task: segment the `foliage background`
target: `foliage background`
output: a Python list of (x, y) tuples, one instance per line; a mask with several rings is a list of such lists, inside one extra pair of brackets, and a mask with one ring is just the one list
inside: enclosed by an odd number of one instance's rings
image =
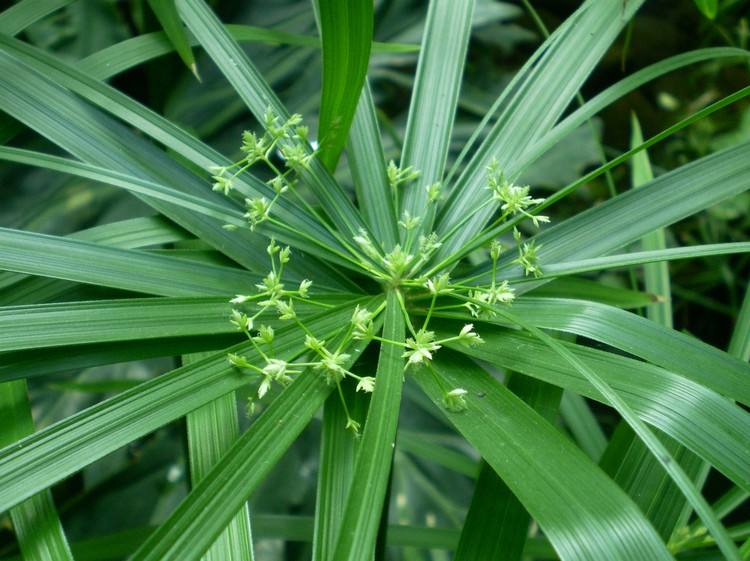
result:
[[(119, 543), (136, 545), (141, 530), (160, 523), (186, 493), (186, 458), (183, 423), (174, 423), (98, 461), (55, 488), (55, 499), (71, 542), (133, 529), (117, 538)], [(744, 86), (750, 79), (748, 67), (711, 62), (692, 66), (645, 85), (601, 113), (591, 129), (581, 128), (574, 141), (558, 145), (525, 179), (537, 189), (555, 190), (593, 168), (599, 159), (598, 136), (608, 155), (621, 153), (630, 143), (630, 112), (636, 111), (647, 137), (700, 108)], [(392, 522), (460, 528), (474, 485), (460, 472), (475, 469), (476, 454), (447, 427), (418, 407), (417, 394), (406, 390), (415, 400), (406, 402), (401, 414), (402, 445), (394, 464)], [(200, 83), (176, 55), (165, 56), (113, 78), (115, 87), (193, 132), (226, 154), (237, 154), (241, 130), (254, 127), (251, 116), (209, 60), (199, 50), (195, 50)], [(588, 98), (628, 73), (667, 57), (697, 47), (734, 45), (747, 48), (750, 35), (750, 1), (725, 0), (715, 20), (707, 19), (690, 0), (651, 0), (642, 9), (587, 82), (582, 94)], [(64, 235), (88, 227), (152, 213), (148, 207), (123, 191), (75, 178), (2, 163), (0, 167), (0, 226)], [(459, 148), (517, 69), (541, 42), (542, 36), (521, 3), (483, 1), (478, 6), (454, 137)], [(750, 255), (742, 254), (674, 262), (671, 266), (675, 327), (720, 348), (725, 348), (746, 287)], [(23, 39), (74, 61), (132, 36), (160, 29), (145, 1), (78, 0), (25, 30)], [(274, 530), (285, 526), (285, 515), (313, 515), (320, 425), (314, 421), (251, 500), (254, 514), (275, 515), (256, 522), (259, 561), (308, 559), (309, 544), (276, 540)], [(171, 360), (159, 359), (84, 370), (29, 381), (38, 429), (84, 408), (120, 390), (176, 366)], [(320, 89), (320, 53), (316, 49), (293, 46), (250, 45), (245, 47), (291, 111), (302, 113), (314, 129)], [(711, 116), (649, 150), (657, 173), (750, 137), (750, 105), (745, 100)], [(383, 130), (387, 132), (386, 156), (396, 156), (407, 113), (416, 54), (374, 54), (370, 74)], [(750, 197), (747, 193), (671, 227), (667, 234), (682, 245), (748, 240)], [(312, 35), (316, 29), (309, 1), (254, 0), (250, 2), (212, 2), (222, 20)], [(423, 1), (385, 0), (376, 3), (376, 39), (418, 44), (426, 6)], [(554, 208), (557, 220), (605, 200), (610, 194), (606, 181), (599, 178)], [(431, 432), (454, 452), (452, 470), (425, 459), (418, 449), (419, 432)], [(576, 0), (537, 0), (534, 4), (545, 24), (552, 30), (579, 5)], [(406, 549), (391, 552), (394, 558), (446, 560), (446, 553)], [(8, 519), (0, 518), (0, 558), (15, 551)], [(50, 151), (55, 149), (33, 133), (23, 132), (12, 144)], [(640, 280), (621, 273), (606, 273), (602, 278), (609, 284), (630, 288)], [(709, 499), (720, 495), (727, 483), (721, 476), (712, 476), (705, 490)], [(612, 175), (618, 192), (629, 187), (628, 167), (619, 166)], [(592, 405), (605, 431), (611, 430), (613, 421), (607, 408)], [(750, 507), (733, 514), (736, 521), (747, 521)], [(348, 175), (345, 163), (337, 174), (344, 183)], [(220, 259), (211, 253), (201, 258)]]

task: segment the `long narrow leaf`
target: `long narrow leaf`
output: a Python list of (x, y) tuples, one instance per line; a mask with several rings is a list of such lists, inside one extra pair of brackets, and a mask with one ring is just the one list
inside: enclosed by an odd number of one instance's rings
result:
[(127, 250), (98, 245), (87, 242), (45, 235), (0, 228), (0, 269), (134, 291), (168, 296), (224, 295), (241, 294), (247, 292), (260, 280), (260, 276), (238, 269), (201, 264), (136, 250)]
[(319, 118), (319, 147), (321, 160), (329, 171), (334, 171), (345, 144), (365, 80), (368, 66), (373, 35), (373, 2), (339, 2), (335, 0), (317, 0), (322, 49), (322, 80), (321, 103)]
[[(421, 173), (418, 179), (405, 186), (401, 211), (421, 217), (421, 224), (410, 234), (412, 238), (421, 231), (430, 232), (435, 213), (435, 203), (428, 204), (427, 186), (442, 181), (452, 132), (471, 29), (472, 20), (475, 4), (475, 0), (432, 0), (429, 5), (406, 129), (401, 162), (401, 168), (412, 166)], [(402, 240), (408, 232), (403, 232)]]
[[(43, 490), (27, 499), (9, 511), (14, 526), (18, 542), (25, 561), (74, 561), (49, 490)], [(0, 446), (5, 447), (34, 432), (34, 424), (31, 414), (31, 406), (27, 393), (26, 381), (15, 381), (0, 384)]]
[[(239, 436), (238, 415), (235, 392), (231, 392), (193, 411), (186, 416), (187, 434), (191, 481), (193, 485), (198, 484), (229, 449)], [(223, 561), (227, 559), (240, 559), (244, 561), (250, 561), (254, 559), (249, 509), (244, 505), (203, 558), (203, 561)], [(206, 357), (202, 355), (188, 355), (182, 359), (184, 364), (189, 364)]]
[[(353, 478), (347, 499), (343, 518), (345, 522), (341, 527), (339, 537), (332, 557), (332, 561), (356, 561), (371, 557), (374, 551), (377, 530), (380, 522), (382, 509), (388, 506), (384, 504), (397, 428), (403, 379), (404, 362), (401, 356), (401, 348), (391, 344), (382, 344), (380, 351), (375, 389), (373, 393), (362, 437), (361, 450), (355, 462)], [(404, 341), (404, 320), (395, 291), (388, 291), (383, 337), (393, 341)]]
[(629, 498), (602, 473), (587, 457), (539, 415), (484, 371), (457, 356), (442, 353), (435, 362), (434, 377), (425, 368), (415, 374), (415, 378), (437, 407), (441, 407), (445, 388), (464, 388), (468, 393), (467, 410), (456, 413), (444, 410), (445, 415), (480, 452), (537, 521), (563, 561), (638, 560), (673, 560), (653, 529)]
[(365, 84), (362, 91), (351, 128), (347, 155), (354, 183), (360, 210), (364, 220), (376, 235), (385, 250), (390, 251), (398, 240), (396, 213), (392, 203), (393, 195), (388, 181), (383, 150), (376, 112), (369, 85)]

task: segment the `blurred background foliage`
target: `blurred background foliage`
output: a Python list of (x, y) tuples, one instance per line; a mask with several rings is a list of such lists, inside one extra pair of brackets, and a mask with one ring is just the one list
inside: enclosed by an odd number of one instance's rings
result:
[[(71, 542), (78, 545), (77, 559), (121, 559), (176, 506), (187, 490), (184, 425), (178, 422), (110, 455), (55, 488), (55, 498)], [(649, 83), (614, 104), (539, 161), (524, 178), (537, 190), (554, 191), (629, 147), (632, 111), (638, 115), (646, 138), (749, 83), (750, 71), (742, 64), (714, 61), (691, 66)], [(478, 457), (407, 385), (392, 483), (391, 523), (447, 528), (438, 535), (444, 544), (454, 542), (472, 493)], [(699, 47), (732, 46), (747, 48), (750, 40), (750, 0), (652, 0), (645, 5), (590, 78), (581, 94), (587, 99), (629, 73), (667, 57)], [(241, 131), (256, 127), (244, 106), (201, 50), (193, 53), (200, 82), (191, 70), (191, 53), (168, 54), (112, 77), (112, 85), (194, 133), (228, 155), (237, 156)], [(153, 214), (149, 208), (122, 190), (45, 171), (0, 163), (0, 226), (64, 235), (114, 221)], [(525, 2), (478, 1), (452, 149), (454, 157), (513, 75), (544, 38)], [(314, 510), (319, 424), (314, 422), (252, 499), (258, 561), (309, 559), (309, 538)], [(724, 349), (745, 290), (750, 256), (742, 254), (672, 262), (671, 267), (675, 327)], [(162, 29), (148, 1), (76, 0), (23, 31), (23, 39), (72, 62), (130, 38)], [(38, 429), (175, 366), (177, 360), (159, 359), (83, 370), (30, 381)], [(247, 51), (291, 111), (301, 113), (314, 130), (319, 100), (321, 68), (320, 51), (310, 46), (246, 44)], [(750, 105), (746, 100), (714, 114), (650, 149), (656, 174), (750, 137)], [(373, 52), (369, 75), (389, 158), (398, 158), (417, 56), (414, 52)], [(680, 245), (748, 241), (750, 197), (747, 193), (670, 227), (667, 244)], [(223, 20), (315, 37), (315, 19), (309, 0), (254, 0), (245, 2), (213, 1), (213, 7)], [(414, 0), (376, 0), (377, 41), (419, 44), (427, 2)], [(611, 184), (601, 177), (554, 207), (553, 219), (571, 215), (630, 187), (628, 166), (614, 169)], [(533, 4), (544, 24), (552, 30), (578, 6), (578, 0), (535, 0)], [(4, 118), (2, 127), (18, 131), (10, 144), (55, 152), (45, 140)], [(408, 547), (390, 550), (389, 558), (407, 561), (449, 559), (448, 552)], [(641, 278), (610, 271), (597, 280), (627, 289), (642, 289)], [(8, 518), (0, 518), (0, 559), (16, 553)], [(183, 242), (171, 248), (184, 250), (187, 259), (217, 260), (217, 255), (194, 243)], [(613, 420), (605, 407), (592, 406), (605, 433), (610, 433)], [(542, 543), (531, 541), (530, 559), (555, 558)], [(707, 498), (715, 497), (726, 487), (718, 476), (708, 481)], [(445, 455), (438, 458), (419, 445), (428, 440), (441, 445)], [(345, 159), (336, 172), (342, 184), (350, 185)], [(87, 299), (113, 294), (86, 288)], [(73, 288), (59, 299), (81, 296)], [(11, 304), (5, 296), (0, 284), (0, 302)]]

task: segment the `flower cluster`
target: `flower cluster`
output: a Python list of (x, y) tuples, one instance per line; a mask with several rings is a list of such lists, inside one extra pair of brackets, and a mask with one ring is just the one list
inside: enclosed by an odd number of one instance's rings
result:
[(548, 216), (534, 215), (530, 214), (526, 209), (544, 202), (545, 198), (533, 198), (529, 195), (530, 189), (530, 185), (520, 186), (516, 185), (506, 180), (504, 172), (500, 170), (499, 164), (497, 160), (493, 160), (488, 167), (487, 187), (492, 193), (493, 200), (499, 202), (501, 211), (511, 216), (521, 214), (531, 219), (534, 225), (538, 227), (540, 222), (549, 222)]
[[(402, 341), (387, 340), (379, 335), (376, 319), (384, 304), (374, 311), (357, 305), (348, 324), (324, 339), (315, 335), (304, 321), (306, 303), (327, 306), (310, 298), (311, 281), (306, 279), (289, 289), (283, 281), (284, 268), (291, 258), (290, 247), (280, 247), (272, 238), (267, 250), (272, 268), (257, 284), (255, 294), (234, 296), (230, 322), (248, 338), (255, 352), (251, 355), (236, 353), (227, 356), (233, 367), (258, 375), (257, 399), (261, 399), (276, 385), (285, 386), (306, 368), (318, 372), (329, 385), (337, 387), (347, 418), (346, 428), (358, 433), (359, 425), (349, 413), (341, 386), (346, 377), (356, 381), (356, 392), (372, 393), (377, 386), (375, 377), (359, 375), (351, 371), (352, 355), (346, 351), (353, 341), (376, 341), (401, 348), (405, 369), (427, 368), (432, 371), (435, 354), (446, 345), (474, 346), (484, 342), (471, 323), (465, 323), (455, 336), (430, 327), (430, 319), (446, 311), (482, 318), (494, 315), (498, 306), (512, 304), (516, 294), (508, 280), (498, 280), (498, 264), (504, 248), (497, 238), (488, 245), (492, 268), (490, 281), (483, 285), (468, 279), (454, 283), (448, 274), (457, 260), (452, 256), (436, 263), (439, 248), (448, 242), (460, 226), (443, 233), (423, 233), (430, 224), (437, 208), (429, 206), (424, 216), (416, 216), (399, 205), (400, 188), (418, 179), (421, 172), (410, 166), (401, 168), (392, 161), (385, 168), (394, 206), (401, 214), (399, 222), (401, 242), (385, 248), (364, 228), (351, 238), (353, 244), (327, 223), (295, 190), (299, 176), (309, 169), (314, 155), (308, 140), (308, 131), (297, 114), (283, 119), (269, 109), (261, 119), (265, 132), (261, 135), (248, 131), (242, 137), (242, 159), (230, 166), (212, 169), (215, 190), (231, 197), (238, 175), (260, 162), (273, 172), (266, 195), (245, 199), (245, 217), (250, 230), (269, 220), (275, 228), (292, 229), (272, 216), (274, 203), (290, 190), (342, 245), (347, 254), (338, 253), (388, 288), (397, 292), (409, 335)], [(492, 204), (499, 208), (499, 218), (467, 244), (468, 249), (457, 252), (458, 260), (481, 245), (477, 240), (504, 234), (512, 228), (518, 256), (511, 262), (522, 267), (526, 275), (541, 276), (538, 248), (534, 241), (524, 241), (516, 223), (528, 218), (536, 227), (550, 220), (535, 213), (535, 207), (545, 201), (531, 196), (529, 186), (518, 186), (507, 180), (496, 160), (488, 166), (487, 189), (491, 191), (491, 199), (461, 219), (463, 224), (482, 208)], [(304, 347), (296, 357), (280, 356), (274, 350), (275, 329), (269, 322), (270, 317), (279, 322), (290, 322), (304, 334)], [(442, 404), (450, 412), (460, 412), (467, 407), (467, 390), (458, 388), (443, 388)], [(442, 183), (424, 185), (428, 204), (436, 206), (442, 195)], [(424, 315), (423, 323), (416, 329), (412, 322), (412, 315)], [(430, 307), (420, 308), (419, 302), (427, 299)], [(282, 161), (283, 172), (274, 162)]]
[[(270, 218), (271, 209), (281, 195), (289, 190), (294, 188), (297, 174), (309, 167), (314, 155), (308, 143), (308, 128), (302, 125), (302, 117), (296, 113), (283, 121), (269, 106), (264, 115), (263, 122), (265, 131), (261, 136), (251, 131), (245, 131), (242, 136), (241, 150), (244, 155), (240, 160), (228, 166), (216, 166), (211, 168), (214, 190), (229, 196), (239, 175), (257, 163), (264, 163), (275, 175), (266, 183), (273, 194), (272, 199), (262, 196), (245, 199), (245, 217), (251, 230)], [(283, 172), (274, 163), (274, 156), (280, 157), (285, 168)]]

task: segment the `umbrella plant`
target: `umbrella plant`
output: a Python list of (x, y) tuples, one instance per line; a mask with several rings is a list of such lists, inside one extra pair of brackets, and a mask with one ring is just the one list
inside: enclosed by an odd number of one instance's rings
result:
[[(750, 86), (715, 102), (644, 142), (635, 119), (632, 148), (546, 198), (522, 181), (523, 173), (607, 106), (656, 77), (697, 62), (748, 59), (746, 50), (727, 48), (693, 50), (639, 70), (583, 102), (576, 94), (644, 0), (585, 0), (514, 76), (455, 159), (450, 149), (475, 0), (431, 0), (425, 21), (400, 157), (387, 162), (367, 74), (373, 43), (373, 2), (315, 2), (322, 54), (322, 89), (318, 122), (287, 109), (237, 41), (257, 40), (263, 31), (223, 24), (203, 0), (151, 3), (171, 42), (124, 43), (73, 64), (13, 36), (62, 3), (24, 1), (0, 15), (0, 108), (12, 118), (1, 121), (5, 144), (27, 127), (59, 151), (0, 146), (0, 159), (21, 166), (33, 166), (127, 190), (154, 209), (155, 217), (124, 220), (60, 237), (0, 227), (0, 352), (0, 512), (9, 511), (24, 560), (73, 560), (49, 488), (99, 459), (177, 419), (185, 418), (191, 487), (183, 501), (132, 553), (132, 560), (254, 559), (249, 500), (304, 429), (323, 412), (311, 554), (316, 561), (380, 559), (395, 533), (387, 530), (394, 451), (400, 449), (399, 414), (416, 403), (450, 426), (481, 456), (471, 501), (458, 537), (449, 544), (428, 528), (399, 528), (408, 543), (454, 550), (453, 559), (670, 560), (694, 548), (735, 561), (750, 555), (745, 534), (725, 528), (721, 519), (750, 492), (750, 343), (750, 298), (744, 306), (727, 353), (673, 329), (667, 301), (650, 302), (647, 318), (602, 300), (593, 282), (586, 297), (566, 292), (565, 278), (615, 268), (646, 268), (646, 288), (658, 293), (668, 279), (665, 261), (750, 251), (745, 242), (667, 248), (662, 228), (750, 189), (750, 143), (744, 141), (655, 177), (645, 151), (658, 141), (750, 94)], [(196, 72), (192, 47), (204, 49), (258, 123), (236, 140), (240, 156), (232, 159), (105, 82), (111, 75), (162, 54), (167, 44)], [(182, 365), (34, 432), (27, 378), (154, 356), (181, 356)], [(569, 218), (558, 218), (552, 205), (624, 162), (630, 162), (634, 188)], [(620, 421), (609, 441), (583, 430), (575, 443), (555, 425), (564, 391), (587, 420), (587, 398), (610, 408)], [(144, 248), (188, 240), (221, 253), (221, 261), (197, 260)], [(721, 504), (711, 505), (700, 491), (708, 469), (715, 469), (735, 485)], [(115, 298), (75, 297), (78, 283), (116, 289)], [(237, 410), (237, 392), (250, 387), (246, 411)], [(403, 399), (405, 383), (416, 387), (418, 398)], [(237, 419), (246, 413), (252, 422), (243, 432)], [(549, 546), (543, 555), (528, 549), (535, 543)]]

